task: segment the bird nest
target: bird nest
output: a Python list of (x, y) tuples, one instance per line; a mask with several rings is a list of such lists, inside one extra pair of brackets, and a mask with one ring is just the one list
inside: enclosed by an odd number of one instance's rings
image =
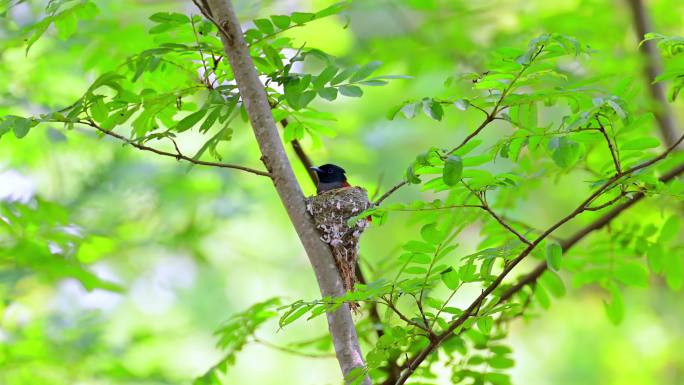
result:
[(366, 189), (358, 187), (348, 187), (329, 191), (307, 198), (306, 204), (308, 212), (312, 215), (316, 227), (321, 234), (321, 239), (330, 245), (343, 281), (346, 291), (351, 291), (356, 280), (355, 264), (358, 258), (359, 246), (359, 240), (362, 233), (368, 226), (368, 220), (360, 220), (349, 226), (347, 221), (371, 207)]

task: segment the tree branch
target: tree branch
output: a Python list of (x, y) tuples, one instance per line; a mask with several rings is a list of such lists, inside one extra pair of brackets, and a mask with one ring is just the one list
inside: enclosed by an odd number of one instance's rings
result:
[[(654, 82), (654, 80), (662, 71), (662, 67), (661, 58), (655, 42), (651, 41), (645, 41), (641, 46), (640, 50), (643, 55), (644, 62), (643, 71), (644, 76), (651, 97), (655, 103), (653, 110), (661, 135), (668, 146), (672, 145), (675, 141), (680, 132), (677, 126), (675, 118), (670, 106), (667, 102), (663, 83), (659, 82)], [(651, 22), (648, 12), (642, 0), (627, 0), (632, 16), (637, 42), (641, 43), (646, 33), (654, 31)]]
[[(238, 20), (230, 0), (208, 0), (203, 6), (195, 2), (207, 17), (215, 23), (219, 29), (225, 52), (228, 58), (252, 127), (262, 154), (262, 160), (269, 171), (277, 192), (287, 212), (313, 267), (322, 295), (335, 297), (344, 295), (345, 291), (330, 248), (322, 241), (306, 210), (304, 197), (287, 157), (277, 128), (274, 121), (264, 87), (259, 78), (253, 63)], [(349, 306), (345, 304), (335, 311), (327, 314), (328, 323), (339, 365), (345, 377), (353, 370), (365, 366)], [(369, 377), (365, 374), (361, 384), (371, 385)]]
[(410, 319), (400, 311), (396, 307), (391, 300), (385, 299), (383, 303), (391, 310), (396, 314), (397, 314), (400, 319), (409, 324), (417, 328), (426, 332), (430, 336), (434, 335), (427, 324), (426, 325), (422, 325)]
[(516, 236), (519, 240), (525, 244), (529, 245), (532, 243), (528, 240), (521, 234), (509, 225), (503, 218), (499, 216), (487, 205), (482, 205), (482, 209), (489, 213), (500, 225), (506, 229), (511, 233)]
[(604, 126), (600, 120), (598, 116), (595, 118), (599, 125), (599, 130), (603, 136), (606, 141), (612, 158), (616, 173), (621, 173), (621, 166), (619, 161), (617, 149), (613, 147), (613, 143), (609, 137), (607, 132)]
[(503, 270), (490, 285), (485, 288), (482, 292), (458, 318), (450, 324), (448, 328), (438, 335), (437, 338), (431, 340), (428, 345), (411, 359), (407, 361), (406, 368), (394, 385), (400, 385), (404, 384), (419, 365), (436, 349), (448, 338), (452, 335), (456, 329), (463, 325), (466, 320), (472, 316), (477, 314), (478, 310), (488, 296), (502, 283), (506, 276), (542, 242), (548, 235), (586, 210), (590, 203), (621, 179), (639, 170), (650, 166), (666, 157), (678, 145), (684, 140), (684, 135), (665, 151), (648, 161), (642, 163), (614, 176), (607, 181), (588, 197), (574, 210), (546, 230), (529, 245), (515, 258), (506, 265)]
[(385, 193), (376, 201), (374, 203), (375, 206), (379, 206), (381, 203), (395, 192), (402, 187), (408, 183), (405, 181), (401, 181), (395, 185), (389, 190)]
[[(646, 197), (643, 192), (639, 192), (627, 201), (622, 203), (578, 231), (566, 240), (559, 242), (564, 252), (566, 252), (589, 234), (603, 228), (624, 211), (628, 209)], [(548, 268), (546, 262), (540, 262), (533, 270), (504, 292), (500, 298), (499, 303), (505, 302), (526, 286), (535, 283), (538, 279)], [(678, 176), (684, 174), (684, 162), (682, 164), (674, 168), (659, 178), (661, 182), (665, 183), (669, 182)]]
[[(450, 155), (457, 151), (467, 144), (483, 130), (488, 124), (497, 119), (497, 115), (505, 98), (512, 90), (515, 84), (525, 72), (534, 62), (536, 58), (540, 55), (544, 48), (543, 44), (532, 57), (528, 63), (524, 65), (512, 80), (510, 84), (503, 90), (500, 96), (497, 100), (491, 112), (487, 113), (482, 108), (477, 108), (486, 113), (486, 116), (482, 123), (472, 132), (457, 146), (448, 151), (446, 155)], [(393, 187), (379, 198), (374, 204), (376, 206), (380, 205), (382, 202), (399, 189), (409, 183), (407, 181), (402, 181), (393, 186)]]
[(282, 352), (294, 355), (310, 358), (335, 358), (335, 354), (319, 353), (312, 353), (302, 352), (288, 347), (275, 344), (260, 338), (255, 335), (252, 337), (254, 342)]
[(182, 154), (174, 141), (174, 145), (176, 149), (176, 154), (164, 151), (135, 142), (124, 136), (103, 128), (93, 121), (88, 119), (79, 121), (79, 123), (92, 127), (106, 135), (113, 137), (141, 150), (155, 153), (160, 155), (174, 158), (178, 160), (183, 160), (194, 164), (214, 167), (235, 169), (248, 172), (257, 175), (270, 177), (272, 175), (267, 172), (262, 171), (239, 165), (216, 162), (204, 161), (192, 158)]

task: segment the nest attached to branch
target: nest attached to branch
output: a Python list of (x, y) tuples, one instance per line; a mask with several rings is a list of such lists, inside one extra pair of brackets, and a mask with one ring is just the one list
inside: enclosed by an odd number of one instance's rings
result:
[(355, 267), (359, 252), (359, 240), (362, 233), (368, 226), (368, 220), (360, 220), (351, 226), (347, 225), (348, 220), (371, 207), (366, 189), (358, 187), (346, 187), (329, 191), (307, 198), (306, 202), (307, 210), (312, 216), (316, 227), (321, 234), (321, 240), (330, 245), (346, 291), (351, 291), (356, 281), (356, 271)]

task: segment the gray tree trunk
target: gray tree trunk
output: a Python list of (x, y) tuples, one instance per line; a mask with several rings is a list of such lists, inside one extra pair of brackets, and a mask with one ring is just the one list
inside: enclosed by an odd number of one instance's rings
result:
[[(274, 185), (307, 254), (316, 276), (322, 296), (342, 296), (345, 292), (329, 246), (320, 240), (320, 236), (306, 210), (304, 196), (286, 155), (278, 130), (274, 121), (264, 88), (259, 78), (249, 53), (249, 49), (244, 40), (242, 30), (230, 0), (204, 0), (200, 4), (204, 14), (212, 19), (217, 25), (244, 104), (262, 155), (262, 160), (271, 175)], [(365, 367), (356, 332), (349, 307), (345, 304), (335, 312), (327, 314), (328, 323), (339, 365), (345, 376), (355, 368)], [(370, 379), (366, 376), (363, 385), (371, 385)]]

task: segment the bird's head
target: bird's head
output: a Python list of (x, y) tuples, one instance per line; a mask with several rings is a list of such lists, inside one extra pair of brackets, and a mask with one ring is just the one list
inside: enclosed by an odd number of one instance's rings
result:
[(325, 164), (318, 167), (311, 167), (316, 173), (320, 182), (323, 183), (346, 182), (345, 170), (337, 165), (331, 164)]

